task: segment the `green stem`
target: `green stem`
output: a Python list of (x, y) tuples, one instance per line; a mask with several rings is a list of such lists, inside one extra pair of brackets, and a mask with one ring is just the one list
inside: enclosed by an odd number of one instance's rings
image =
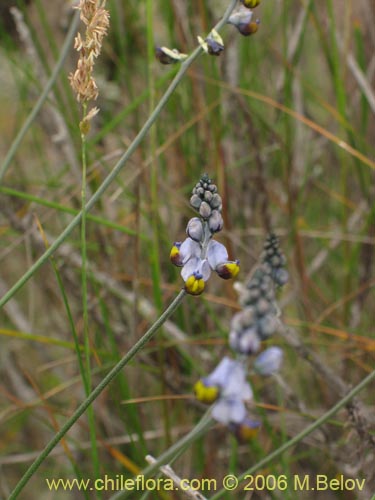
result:
[(173, 313), (183, 300), (187, 293), (182, 289), (172, 302), (164, 312), (141, 338), (124, 356), (103, 379), (84, 401), (79, 406), (74, 413), (49, 442), (40, 454), (31, 465), (20, 480), (10, 495), (8, 500), (12, 500), (16, 499), (25, 486), (49, 454), (75, 423), (86, 410), (100, 394), (105, 389), (127, 364), (137, 353), (148, 342), (161, 326)]
[[(344, 397), (326, 413), (319, 418), (312, 424), (280, 447), (261, 460), (238, 477), (239, 482), (243, 481), (247, 475), (253, 474), (258, 470), (265, 467), (268, 463), (277, 458), (293, 446), (303, 440), (303, 439), (321, 426), (335, 414), (372, 381), (375, 380), (375, 370), (366, 377)], [(228, 491), (221, 489), (209, 499), (211, 500), (215, 500), (225, 495)]]
[[(65, 213), (76, 216), (79, 210), (59, 204), (59, 203), (44, 199), (31, 194), (16, 190), (8, 187), (0, 186), (0, 192), (10, 196), (13, 196), (20, 199), (25, 200)], [(86, 213), (86, 219), (117, 231), (134, 236), (136, 235), (148, 242), (149, 238), (142, 234), (138, 235), (136, 230), (128, 228), (121, 224), (105, 219), (101, 217)]]
[[(88, 269), (87, 256), (86, 225), (86, 203), (87, 181), (87, 149), (86, 132), (81, 130), (82, 160), (81, 202), (81, 212), (82, 216), (81, 221), (81, 275), (82, 297), (83, 325), (83, 336), (85, 359), (85, 376), (83, 379), (86, 397), (89, 395), (92, 388), (91, 365), (89, 328), (88, 307), (87, 278), (87, 267)], [(95, 417), (93, 407), (89, 406), (87, 414), (89, 427), (92, 457), (95, 477), (99, 477), (100, 472), (99, 459), (99, 455), (96, 436), (95, 421)], [(82, 106), (83, 111), (82, 116), (82, 124), (85, 120), (87, 115), (87, 102), (84, 102)]]
[[(162, 110), (191, 65), (203, 50), (199, 45), (192, 53), (181, 65), (180, 69), (173, 80), (165, 93), (127, 150), (117, 163), (113, 169), (87, 203), (85, 207), (87, 211), (91, 209), (111, 184), (147, 134), (151, 127), (157, 119)], [(0, 300), (0, 308), (10, 300), (13, 296), (48, 259), (65, 240), (80, 222), (82, 217), (82, 210), (71, 222), (48, 249), (44, 253), (24, 274), (8, 291)], [(231, 0), (230, 4), (220, 22), (214, 27), (217, 31), (224, 26), (237, 3), (237, 0)]]
[[(81, 221), (81, 274), (82, 296), (83, 324), (83, 336), (86, 365), (85, 389), (87, 397), (91, 389), (90, 353), (90, 345), (88, 331), (88, 314), (87, 291), (87, 255), (86, 232), (86, 192), (87, 162), (86, 139), (85, 133), (81, 131), (81, 136), (82, 150), (81, 154), (82, 166), (81, 202), (81, 212), (82, 216)], [(85, 120), (87, 112), (87, 103), (83, 103), (83, 115), (82, 122)]]
[(60, 56), (45, 87), (38, 100), (22, 127), (18, 133), (9, 150), (0, 168), (0, 185), (2, 182), (3, 178), (9, 167), (14, 157), (19, 146), (35, 118), (36, 118), (55, 82), (68, 54), (70, 51), (72, 42), (76, 33), (79, 22), (79, 12), (77, 11), (73, 18), (71, 25), (62, 48)]

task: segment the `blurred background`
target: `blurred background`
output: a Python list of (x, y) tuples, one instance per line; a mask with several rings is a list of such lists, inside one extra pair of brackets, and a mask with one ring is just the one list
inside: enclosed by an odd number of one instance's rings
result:
[[(375, 4), (370, 0), (347, 1), (263, 0), (253, 15), (261, 20), (257, 34), (245, 38), (230, 24), (221, 31), (226, 50), (218, 57), (201, 56), (190, 69), (162, 112), (155, 126), (90, 214), (87, 224), (89, 271), (89, 325), (94, 386), (147, 329), (181, 289), (182, 279), (168, 259), (172, 243), (185, 237), (186, 222), (194, 215), (189, 202), (191, 190), (205, 171), (215, 181), (223, 198), (224, 231), (217, 237), (242, 264), (238, 281), (246, 281), (260, 254), (266, 236), (271, 229), (279, 236), (291, 279), (278, 298), (284, 322), (350, 388), (374, 369), (375, 335), (374, 285), (375, 195), (374, 115), (375, 111)], [(82, 323), (80, 235), (77, 229), (0, 312), (0, 497), (5, 499), (27, 467), (85, 396), (71, 326), (72, 320), (81, 343)], [(223, 355), (231, 353), (227, 344), (231, 316), (240, 309), (232, 281), (224, 282), (213, 275), (202, 297), (188, 297), (168, 322), (93, 405), (101, 474), (132, 476), (144, 467), (147, 452), (157, 456), (198, 422), (205, 409), (194, 401), (192, 386), (197, 379), (212, 370)], [(97, 105), (100, 109), (88, 138), (88, 195), (93, 194), (127, 148), (179, 69), (161, 65), (154, 57), (153, 46), (168, 46), (189, 54), (197, 45), (196, 35), (205, 35), (218, 22), (229, 2), (222, 0), (164, 1), (110, 0), (111, 28), (94, 71), (100, 93)], [(80, 209), (81, 173), (79, 120), (81, 111), (66, 77), (76, 66), (77, 54), (72, 47), (52, 92), (19, 147), (0, 185), (0, 288), (2, 296), (57, 237)], [(272, 379), (251, 378), (257, 404), (252, 411), (264, 422), (258, 437), (249, 443), (239, 445), (226, 428), (216, 426), (173, 464), (180, 477), (220, 479), (229, 472), (239, 474), (300, 431), (340, 399), (327, 381), (280, 336), (271, 340), (285, 350), (281, 384)], [(73, 17), (72, 4), (65, 0), (2, 0), (0, 10), (0, 154), (1, 162), (49, 79)], [(259, 473), (274, 474), (366, 478), (367, 492), (304, 492), (299, 498), (363, 498), (374, 489), (374, 445), (352, 429), (346, 409), (333, 420)], [(92, 477), (95, 466), (86, 417), (78, 422), (35, 475), (20, 498), (86, 498), (80, 492), (48, 492), (44, 477)], [(375, 440), (373, 386), (360, 394), (369, 435)], [(294, 491), (274, 492), (258, 491), (251, 498), (296, 498)], [(170, 492), (152, 493), (151, 498), (183, 498)], [(226, 498), (245, 498), (244, 492), (228, 494)]]

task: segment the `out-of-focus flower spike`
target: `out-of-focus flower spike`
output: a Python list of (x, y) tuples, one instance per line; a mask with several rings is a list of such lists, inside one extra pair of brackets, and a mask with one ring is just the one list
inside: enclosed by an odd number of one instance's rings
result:
[(289, 273), (285, 268), (286, 260), (285, 256), (280, 248), (279, 244), (279, 240), (275, 234), (270, 233), (267, 238), (264, 245), (264, 250), (262, 256), (262, 262), (270, 266), (271, 276), (275, 283), (280, 287), (284, 285), (288, 282), (289, 277)]
[(177, 49), (170, 49), (166, 47), (156, 47), (155, 51), (155, 55), (158, 60), (164, 65), (173, 64), (180, 62), (184, 60), (188, 57), (187, 54), (180, 53)]

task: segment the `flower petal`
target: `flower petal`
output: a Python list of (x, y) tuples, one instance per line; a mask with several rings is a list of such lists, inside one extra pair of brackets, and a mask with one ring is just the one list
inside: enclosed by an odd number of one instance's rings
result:
[(207, 258), (211, 268), (215, 271), (218, 265), (228, 261), (228, 253), (226, 247), (222, 244), (212, 239), (208, 245), (207, 254)]
[(236, 399), (228, 399), (220, 398), (218, 402), (213, 405), (212, 412), (212, 417), (219, 422), (224, 424), (235, 423), (239, 423), (243, 421), (246, 416), (246, 409), (244, 404), (242, 400)]
[(225, 356), (217, 366), (204, 380), (207, 385), (215, 385), (221, 387), (225, 385), (231, 373), (235, 367), (238, 362), (226, 356)]
[(254, 370), (261, 375), (266, 376), (271, 375), (279, 370), (281, 366), (283, 357), (283, 352), (281, 348), (273, 346), (265, 350), (260, 354), (257, 357), (254, 363)]
[(192, 295), (200, 295), (203, 291), (205, 286), (205, 282), (204, 281), (199, 274), (193, 274), (186, 280), (185, 284), (185, 288), (186, 292)]
[(201, 248), (198, 242), (194, 241), (190, 238), (188, 236), (181, 245), (180, 249), (180, 253), (182, 257), (184, 265), (187, 261), (193, 257), (199, 257), (201, 253)]

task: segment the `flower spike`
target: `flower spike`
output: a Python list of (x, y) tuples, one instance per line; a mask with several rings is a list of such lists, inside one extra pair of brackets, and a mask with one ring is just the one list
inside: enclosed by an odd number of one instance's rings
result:
[(220, 231), (223, 226), (223, 219), (221, 214), (222, 206), (222, 199), (208, 175), (204, 174), (194, 188), (190, 200), (191, 205), (200, 215), (189, 220), (186, 231), (188, 237), (182, 242), (176, 242), (171, 249), (170, 258), (173, 264), (182, 268), (181, 275), (185, 282), (185, 289), (188, 294), (199, 295), (204, 291), (205, 284), (214, 270), (222, 279), (228, 279), (236, 277), (239, 271), (239, 260), (232, 261), (228, 259), (228, 253), (226, 247), (213, 239), (214, 234)]

